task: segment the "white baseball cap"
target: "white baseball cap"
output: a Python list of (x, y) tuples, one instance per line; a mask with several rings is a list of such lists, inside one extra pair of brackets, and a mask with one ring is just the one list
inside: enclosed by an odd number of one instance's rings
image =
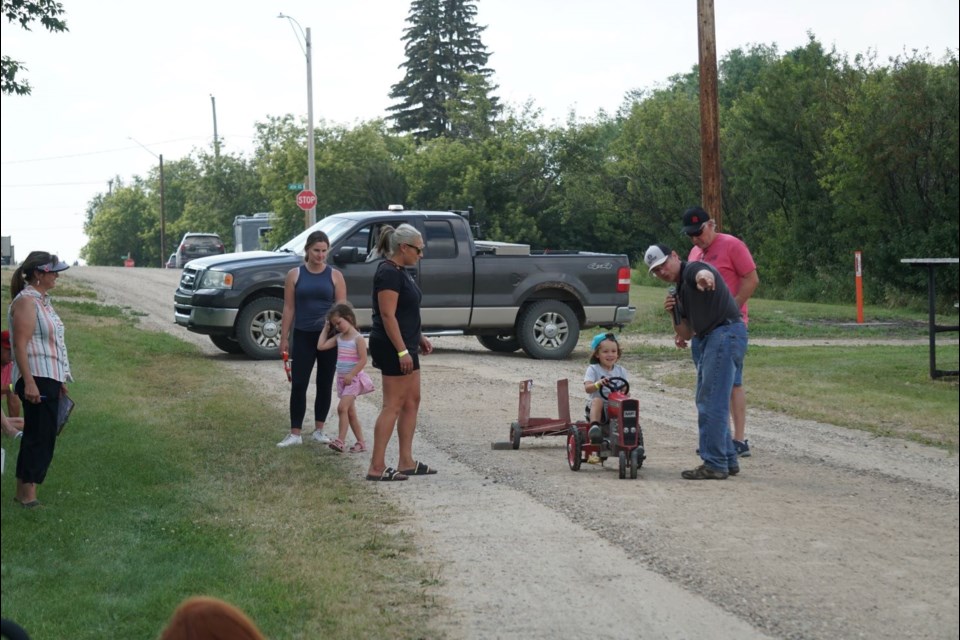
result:
[(670, 256), (672, 252), (670, 248), (661, 244), (650, 245), (646, 251), (644, 257), (644, 261), (648, 268), (648, 273), (652, 272), (657, 267), (663, 264)]

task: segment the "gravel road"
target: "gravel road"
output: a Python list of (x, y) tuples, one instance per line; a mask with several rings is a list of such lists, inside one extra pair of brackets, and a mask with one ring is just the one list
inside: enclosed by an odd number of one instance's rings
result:
[[(696, 417), (691, 390), (665, 388), (657, 380), (634, 377), (631, 394), (639, 399), (648, 457), (637, 480), (617, 480), (616, 465), (586, 465), (578, 474), (568, 470), (562, 438), (524, 439), (519, 451), (491, 449), (491, 442), (506, 440), (517, 411), (517, 382), (534, 379), (533, 415), (556, 416), (555, 380), (570, 378), (574, 413), (583, 405), (579, 387), (588, 354), (584, 343), (567, 362), (549, 362), (488, 352), (470, 337), (437, 338), (435, 354), (423, 359), (423, 401), (416, 445), (417, 456), (441, 471), (437, 476), (372, 486), (405, 509), (422, 553), (445, 567), (437, 595), (448, 602), (452, 614), (440, 624), (450, 638), (552, 638), (556, 637), (651, 638), (957, 638), (960, 627), (958, 608), (958, 459), (942, 450), (751, 409), (748, 415), (748, 434), (754, 455), (741, 461), (742, 474), (723, 482), (684, 482), (678, 472), (696, 464)], [(144, 328), (165, 331), (196, 344), (202, 353), (250, 382), (251, 391), (285, 405), (287, 386), (263, 390), (263, 379), (279, 379), (277, 362), (254, 362), (220, 352), (207, 339), (172, 324), (172, 296), (179, 272), (171, 270), (82, 267), (68, 274), (95, 287), (103, 302), (135, 309)], [(368, 434), (379, 406), (376, 392), (357, 402)], [(262, 447), (272, 447), (285, 433), (284, 424), (264, 429)], [(367, 460), (357, 459), (358, 481)]]

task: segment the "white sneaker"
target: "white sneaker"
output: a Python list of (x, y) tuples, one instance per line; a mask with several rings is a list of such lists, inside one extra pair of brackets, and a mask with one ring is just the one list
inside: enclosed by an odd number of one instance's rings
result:
[(295, 435), (291, 433), (284, 438), (281, 442), (277, 443), (277, 447), (283, 448), (295, 445), (302, 445), (302, 437), (299, 435)]
[(323, 444), (328, 444), (332, 442), (331, 438), (330, 438), (321, 431), (319, 430), (315, 430), (312, 435), (313, 439), (317, 442)]

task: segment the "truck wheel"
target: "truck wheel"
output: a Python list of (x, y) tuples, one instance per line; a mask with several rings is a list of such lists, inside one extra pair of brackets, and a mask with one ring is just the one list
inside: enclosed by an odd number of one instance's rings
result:
[(230, 336), (220, 335), (210, 335), (211, 342), (217, 347), (228, 354), (243, 354), (244, 352), (243, 348), (237, 340)]
[(579, 322), (572, 308), (561, 302), (554, 300), (540, 300), (530, 304), (522, 311), (517, 324), (517, 336), (524, 352), (533, 359), (563, 359), (569, 356), (578, 342), (580, 330)]
[(244, 307), (238, 316), (236, 333), (238, 341), (243, 350), (249, 357), (259, 360), (280, 359), (279, 345), (281, 334), (281, 328), (283, 301), (275, 297), (263, 297), (254, 300)]
[(520, 349), (520, 341), (514, 336), (484, 335), (477, 336), (480, 343), (486, 348), (494, 352), (511, 353)]

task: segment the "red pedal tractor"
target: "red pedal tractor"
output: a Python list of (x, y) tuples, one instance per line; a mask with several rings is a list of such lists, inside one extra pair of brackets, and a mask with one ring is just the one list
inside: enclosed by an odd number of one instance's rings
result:
[(617, 458), (619, 463), (619, 478), (626, 478), (628, 472), (631, 479), (636, 479), (638, 470), (645, 459), (642, 430), (639, 421), (639, 401), (628, 396), (629, 384), (626, 379), (617, 377), (608, 379), (607, 386), (601, 387), (600, 393), (607, 402), (606, 419), (601, 426), (601, 436), (599, 442), (591, 442), (588, 435), (590, 427), (589, 420), (572, 421), (570, 417), (568, 383), (567, 379), (557, 380), (557, 398), (559, 418), (530, 417), (532, 380), (520, 382), (519, 405), (519, 420), (511, 424), (510, 437), (512, 448), (519, 449), (521, 438), (528, 436), (562, 435), (567, 437), (567, 459), (571, 470), (576, 471), (594, 455), (603, 463), (610, 457)]
[(642, 429), (639, 423), (639, 401), (629, 397), (629, 381), (620, 377), (608, 378), (606, 385), (600, 387), (599, 392), (606, 402), (605, 421), (600, 426), (600, 433), (592, 442), (589, 436), (590, 422), (580, 421), (571, 425), (567, 437), (567, 460), (572, 471), (579, 471), (582, 463), (588, 461), (593, 454), (603, 463), (610, 457), (618, 458), (619, 465), (619, 478), (624, 480), (629, 470), (629, 477), (635, 480), (645, 458)]

